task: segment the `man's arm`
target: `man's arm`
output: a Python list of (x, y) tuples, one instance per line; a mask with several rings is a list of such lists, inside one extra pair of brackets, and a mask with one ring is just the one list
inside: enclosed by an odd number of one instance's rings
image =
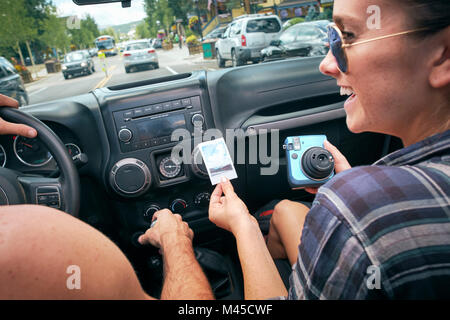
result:
[(198, 262), (195, 257), (194, 251), (192, 245), (193, 232), (188, 226), (186, 222), (183, 222), (180, 215), (174, 214), (167, 209), (158, 211), (154, 215), (153, 220), (157, 220), (154, 226), (147, 230), (147, 232), (139, 238), (139, 243), (144, 244), (149, 243), (161, 249), (163, 253), (165, 278), (161, 296), (161, 299), (214, 299), (211, 287)]
[[(211, 196), (209, 211), (209, 219), (218, 226), (233, 233), (236, 239), (238, 251), (244, 278), (244, 283), (245, 299), (265, 299), (277, 296), (287, 296), (287, 291), (267, 247), (257, 222), (249, 213), (245, 205), (234, 192), (231, 182), (227, 181), (218, 185)], [(223, 192), (226, 196), (221, 196)]]

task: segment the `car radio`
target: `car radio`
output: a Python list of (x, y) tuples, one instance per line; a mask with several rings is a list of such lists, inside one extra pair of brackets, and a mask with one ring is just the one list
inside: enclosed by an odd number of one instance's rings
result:
[(171, 142), (171, 135), (174, 130), (179, 129), (185, 129), (192, 133), (194, 130), (194, 125), (204, 126), (204, 119), (201, 109), (200, 96), (196, 96), (187, 98), (175, 100), (113, 112), (117, 135), (121, 150), (124, 153), (158, 146), (167, 144)]

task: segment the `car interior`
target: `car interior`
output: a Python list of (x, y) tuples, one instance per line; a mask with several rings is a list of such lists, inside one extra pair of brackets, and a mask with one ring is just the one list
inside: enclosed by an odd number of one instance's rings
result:
[[(372, 133), (354, 134), (348, 131), (345, 120), (344, 100), (334, 79), (321, 74), (318, 69), (323, 56), (287, 60), (215, 71), (199, 71), (96, 89), (86, 94), (61, 100), (33, 105), (16, 110), (2, 108), (0, 114), (4, 119), (31, 125), (38, 130), (39, 139), (29, 148), (30, 141), (6, 135), (0, 138), (8, 164), (2, 171), (3, 180), (17, 178), (26, 186), (26, 196), (21, 196), (15, 187), (2, 186), (7, 196), (0, 199), (2, 204), (31, 203), (47, 205), (58, 208), (83, 220), (109, 237), (126, 255), (135, 269), (143, 288), (154, 297), (160, 297), (163, 279), (163, 260), (155, 247), (139, 245), (137, 238), (149, 228), (153, 213), (162, 208), (168, 208), (181, 215), (194, 232), (194, 246), (197, 258), (206, 274), (217, 299), (243, 299), (243, 281), (233, 235), (212, 224), (208, 219), (209, 196), (213, 189), (204, 166), (195, 162), (191, 164), (180, 164), (176, 171), (169, 165), (172, 149), (180, 142), (171, 140), (171, 130), (182, 127), (192, 134), (196, 130), (206, 133), (211, 129), (225, 137), (227, 132), (245, 132), (227, 139), (238, 177), (232, 181), (235, 191), (247, 205), (251, 213), (273, 199), (312, 201), (314, 196), (302, 190), (290, 190), (287, 179), (285, 151), (281, 148), (286, 137), (299, 135), (322, 134), (344, 154), (352, 166), (370, 164), (385, 154), (401, 147), (401, 141), (391, 137)], [(251, 160), (251, 140), (257, 138), (260, 150), (264, 143), (269, 151), (280, 155), (272, 158), (279, 169), (275, 175), (263, 175), (261, 170), (273, 165), (262, 159)], [(196, 157), (194, 136), (184, 137), (191, 142), (192, 157)], [(246, 158), (245, 163), (235, 163), (238, 156)], [(286, 261), (284, 265), (284, 280), (287, 282)], [(273, 130), (277, 131), (276, 139), (272, 139)], [(67, 153), (64, 144), (72, 146)]]

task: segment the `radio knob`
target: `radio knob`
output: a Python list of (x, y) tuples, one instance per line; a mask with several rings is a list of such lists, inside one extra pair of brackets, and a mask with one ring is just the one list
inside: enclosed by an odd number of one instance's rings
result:
[(203, 126), (204, 122), (204, 118), (202, 114), (196, 114), (192, 116), (191, 121), (194, 126)]
[(121, 129), (118, 134), (119, 140), (125, 143), (130, 141), (132, 138), (132, 132), (128, 129)]

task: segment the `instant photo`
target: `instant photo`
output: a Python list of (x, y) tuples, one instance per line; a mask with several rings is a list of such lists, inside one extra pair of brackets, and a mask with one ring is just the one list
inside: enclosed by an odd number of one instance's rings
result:
[(201, 153), (211, 181), (212, 185), (215, 185), (221, 182), (222, 178), (230, 180), (237, 178), (237, 175), (231, 158), (225, 142), (223, 138), (205, 142), (198, 145)]

